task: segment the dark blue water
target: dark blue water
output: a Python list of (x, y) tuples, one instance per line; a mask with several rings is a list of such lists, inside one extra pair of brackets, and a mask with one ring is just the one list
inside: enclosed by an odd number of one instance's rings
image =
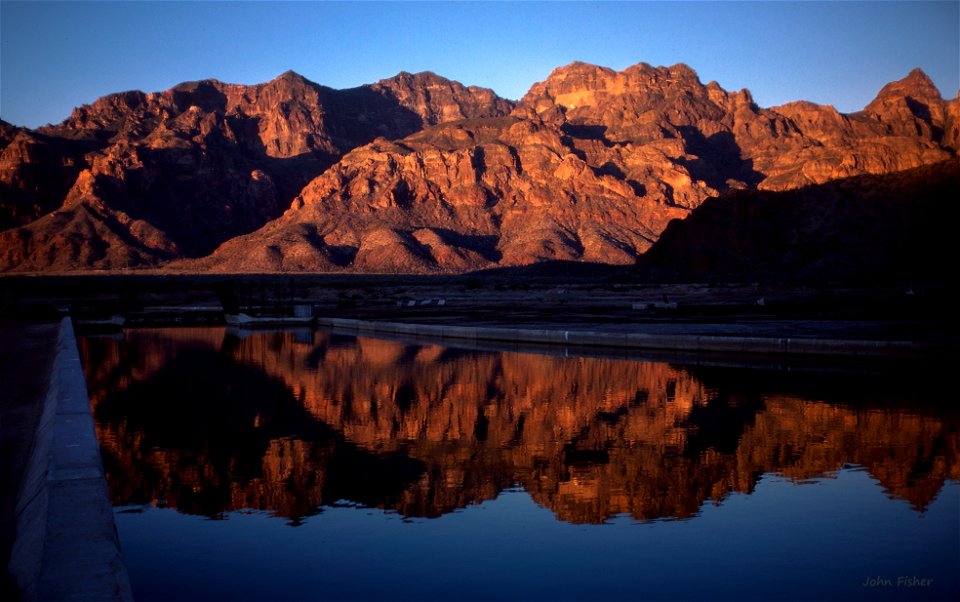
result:
[(236, 335), (220, 329), (128, 331), (123, 338), (80, 340), (123, 550), (137, 600), (174, 600), (534, 599), (539, 600), (873, 600), (954, 599), (960, 589), (960, 500), (957, 411), (945, 406), (941, 387), (894, 373), (793, 374), (670, 365), (642, 361), (455, 349), (434, 345), (301, 332)]

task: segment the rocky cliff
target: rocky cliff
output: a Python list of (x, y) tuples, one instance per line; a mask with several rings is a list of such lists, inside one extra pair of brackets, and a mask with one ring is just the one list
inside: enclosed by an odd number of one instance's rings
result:
[(429, 73), (400, 75), (373, 85), (338, 91), (311, 82), (290, 71), (267, 83), (254, 86), (232, 85), (213, 80), (185, 83), (160, 93), (127, 92), (108, 96), (77, 109), (63, 123), (31, 132), (2, 124), (0, 160), (0, 226), (27, 224), (0, 235), (0, 270), (42, 271), (92, 268), (109, 269), (157, 265), (176, 257), (202, 256), (230, 238), (251, 231), (280, 215), (303, 186), (350, 150), (380, 137), (399, 138), (445, 118), (482, 117), (507, 113), (513, 106), (485, 89), (469, 88)]
[[(286, 271), (449, 272), (558, 259), (629, 263), (651, 246), (671, 220), (732, 189), (788, 190), (854, 175), (890, 173), (955, 157), (960, 138), (960, 98), (945, 102), (922, 70), (886, 86), (863, 111), (845, 116), (831, 107), (802, 102), (766, 109), (758, 107), (747, 90), (727, 92), (714, 82), (704, 85), (688, 66), (654, 67), (643, 63), (620, 71), (577, 62), (557, 69), (515, 105), (486, 90), (462, 85), (429, 73), (407, 74), (351, 90), (333, 91), (290, 72), (259, 86), (237, 86), (210, 80), (181, 85), (160, 94), (133, 92), (109, 96), (76, 110), (66, 122), (30, 133), (3, 126), (0, 171), (6, 224), (24, 224), (63, 201), (57, 212), (0, 235), (0, 271), (160, 266), (189, 271)], [(58, 175), (40, 188), (33, 184), (38, 164)], [(94, 148), (82, 154), (78, 143)]]
[(854, 174), (893, 172), (949, 158), (947, 106), (954, 106), (929, 93), (930, 81), (919, 70), (882, 92), (864, 113), (848, 116), (812, 103), (796, 103), (775, 109), (757, 108), (747, 91), (728, 93), (714, 83), (703, 85), (688, 66), (657, 68), (642, 64), (620, 72), (574, 62), (533, 87), (509, 117), (451, 122), (425, 129), (398, 141), (380, 140), (351, 152), (324, 174), (308, 184), (283, 216), (249, 236), (229, 241), (208, 258), (179, 267), (215, 271), (288, 271), (441, 272), (526, 264), (555, 258), (629, 264), (655, 241), (670, 220), (683, 217), (703, 201), (733, 189), (794, 189)]

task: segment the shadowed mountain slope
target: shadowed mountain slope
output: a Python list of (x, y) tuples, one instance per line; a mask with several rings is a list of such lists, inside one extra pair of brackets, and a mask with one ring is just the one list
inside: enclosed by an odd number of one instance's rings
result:
[(951, 160), (892, 174), (854, 177), (785, 192), (739, 191), (705, 202), (684, 220), (670, 223), (657, 243), (637, 261), (639, 273), (646, 279), (674, 281), (823, 281), (904, 283), (943, 282), (945, 275), (944, 261), (955, 254), (951, 236), (958, 215), (957, 200), (960, 189), (960, 159)]

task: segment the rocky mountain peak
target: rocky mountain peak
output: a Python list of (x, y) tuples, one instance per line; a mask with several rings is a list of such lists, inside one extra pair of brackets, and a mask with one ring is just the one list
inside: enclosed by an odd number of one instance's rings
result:
[(206, 78), (201, 80), (189, 81), (180, 83), (171, 88), (172, 91), (181, 92), (194, 92), (201, 90), (219, 89), (223, 88), (226, 84), (215, 78)]
[(2, 119), (0, 119), (0, 140), (6, 141), (13, 136), (16, 132), (18, 128), (9, 123)]
[(613, 75), (617, 72), (610, 68), (582, 61), (574, 61), (566, 65), (555, 68), (548, 77), (546, 81), (553, 80), (561, 80), (566, 78), (587, 75)]
[(683, 74), (689, 76), (698, 77), (697, 72), (690, 66), (683, 62), (679, 62), (667, 68), (672, 73), (679, 74)]
[(947, 103), (943, 100), (939, 89), (921, 69), (915, 68), (905, 78), (890, 83), (884, 86), (873, 101), (867, 105), (862, 113), (886, 125), (887, 133), (902, 136), (910, 136), (915, 132), (919, 132), (950, 148), (957, 149), (958, 142), (958, 114), (955, 102)]
[(939, 90), (931, 79), (921, 68), (917, 67), (912, 70), (905, 78), (896, 83), (902, 84), (906, 92), (913, 97), (920, 99), (941, 99), (941, 94)]
[(522, 105), (535, 105), (539, 99), (548, 98), (554, 100), (556, 104), (567, 106), (574, 105), (578, 102), (572, 95), (578, 95), (584, 99), (592, 92), (605, 91), (611, 87), (611, 82), (615, 81), (619, 74), (612, 69), (583, 62), (577, 61), (564, 66), (554, 69), (544, 81), (534, 84), (521, 101)]
[(230, 105), (266, 103), (271, 104), (284, 101), (288, 102), (293, 101), (311, 106), (322, 105), (326, 99), (326, 93), (333, 92), (330, 88), (320, 85), (293, 71), (287, 71), (273, 79), (263, 83), (250, 86), (233, 85), (224, 90), (230, 99)]
[(583, 62), (575, 62), (554, 70), (545, 81), (534, 84), (519, 104), (540, 114), (551, 111), (556, 106), (567, 112), (579, 110), (581, 120), (585, 111), (606, 111), (613, 106), (618, 107), (618, 120), (620, 109), (645, 110), (685, 94), (691, 97), (705, 97), (709, 91), (700, 81), (696, 71), (682, 63), (667, 67), (655, 67), (642, 62), (620, 71)]
[(70, 130), (78, 134), (82, 134), (95, 132), (100, 137), (108, 136), (122, 129), (127, 117), (135, 115), (142, 116), (147, 100), (147, 95), (140, 91), (127, 91), (107, 95), (98, 99), (91, 104), (78, 107), (74, 109), (69, 117), (57, 126), (61, 129)]
[(287, 70), (275, 78), (273, 81), (305, 82), (310, 82), (305, 77), (293, 70)]
[(423, 85), (447, 85), (460, 82), (454, 82), (431, 71), (424, 71), (413, 73), (405, 71), (401, 71), (395, 76), (381, 80), (377, 83), (387, 85), (411, 87)]
[(378, 81), (367, 88), (397, 102), (406, 109), (416, 114), (424, 125), (431, 125), (456, 120), (507, 115), (513, 108), (513, 103), (496, 95), (493, 90), (472, 86), (466, 86), (459, 82), (445, 78), (429, 71), (414, 73), (402, 71), (393, 77)]
[(903, 79), (891, 82), (884, 86), (873, 101), (864, 110), (868, 112), (877, 112), (879, 106), (902, 99), (908, 99), (921, 102), (938, 101), (942, 98), (939, 90), (926, 73), (921, 68), (915, 68)]

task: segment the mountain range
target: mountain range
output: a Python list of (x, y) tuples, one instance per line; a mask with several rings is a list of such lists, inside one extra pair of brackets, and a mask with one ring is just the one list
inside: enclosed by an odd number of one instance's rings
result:
[(642, 63), (620, 71), (578, 62), (556, 69), (517, 102), (429, 73), (405, 74), (356, 88), (336, 91), (289, 71), (264, 84), (245, 86), (210, 80), (186, 83), (160, 93), (126, 92), (109, 95), (74, 110), (64, 122), (31, 130), (0, 123), (0, 272), (58, 272), (152, 268), (183, 272), (274, 272), (287, 271), (447, 273), (560, 259), (631, 264), (654, 244), (671, 221), (686, 217), (710, 198), (727, 199), (751, 190), (770, 193), (802, 189), (853, 176), (887, 174), (956, 159), (960, 143), (960, 97), (947, 101), (919, 68), (884, 87), (862, 111), (843, 115), (832, 107), (801, 101), (770, 108), (759, 108), (748, 91), (727, 92), (714, 81), (704, 85), (689, 66), (655, 67)]

